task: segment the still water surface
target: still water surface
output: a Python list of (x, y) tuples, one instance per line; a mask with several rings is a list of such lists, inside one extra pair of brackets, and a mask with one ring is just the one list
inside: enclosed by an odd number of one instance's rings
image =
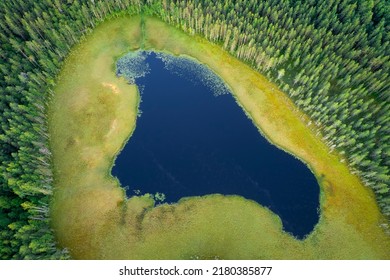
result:
[(163, 55), (151, 52), (139, 54), (135, 59), (130, 57), (118, 61), (117, 74), (126, 76), (123, 72), (134, 71), (127, 78), (138, 85), (141, 89), (140, 115), (137, 120), (135, 131), (116, 159), (112, 174), (118, 178), (123, 186), (127, 186), (127, 195), (132, 196), (139, 190), (143, 193), (164, 193), (166, 197), (164, 202), (173, 203), (184, 197), (212, 194), (239, 195), (257, 202), (267, 207), (280, 216), (284, 229), (300, 239), (310, 232), (318, 221), (319, 193), (319, 186), (314, 176), (305, 164), (271, 144), (263, 137), (237, 104), (220, 79), (205, 67), (191, 60)]

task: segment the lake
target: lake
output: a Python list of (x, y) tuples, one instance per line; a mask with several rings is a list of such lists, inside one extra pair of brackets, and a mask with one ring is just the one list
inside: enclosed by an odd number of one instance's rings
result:
[(164, 193), (166, 203), (175, 203), (184, 197), (214, 194), (237, 195), (253, 200), (270, 209), (281, 218), (284, 230), (301, 239), (311, 232), (319, 220), (319, 185), (314, 175), (305, 164), (267, 141), (260, 133), (238, 104), (223, 82), (205, 66), (189, 58), (151, 52), (132, 52), (120, 58), (117, 63), (117, 74), (128, 79), (130, 83), (136, 83), (141, 90), (141, 101), (135, 131), (115, 160), (112, 172), (126, 188), (127, 195), (150, 193)]

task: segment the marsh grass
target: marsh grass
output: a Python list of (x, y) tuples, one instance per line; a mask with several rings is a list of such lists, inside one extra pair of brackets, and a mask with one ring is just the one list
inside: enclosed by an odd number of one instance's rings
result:
[[(57, 81), (56, 93), (49, 107), (49, 125), (55, 175), (55, 192), (51, 207), (52, 223), (59, 245), (69, 248), (72, 257), (79, 259), (319, 259), (389, 259), (390, 240), (379, 226), (382, 218), (372, 193), (348, 169), (300, 120), (305, 117), (276, 86), (241, 62), (231, 57), (218, 46), (209, 43), (198, 37), (191, 37), (153, 18), (145, 18), (142, 33), (140, 17), (122, 17), (102, 23), (94, 32), (74, 49), (68, 58)], [(232, 90), (238, 103), (266, 137), (281, 148), (304, 160), (315, 173), (321, 184), (321, 214), (319, 223), (314, 230), (303, 242), (282, 231), (282, 224), (278, 216), (253, 201), (236, 196), (212, 195), (182, 199), (176, 205), (160, 204), (154, 208), (154, 200), (148, 195), (126, 198), (124, 190), (110, 173), (115, 158), (135, 128), (139, 98), (139, 93), (135, 85), (129, 85), (124, 79), (115, 77), (115, 63), (117, 58), (131, 50), (139, 49), (142, 41), (143, 49), (188, 55), (204, 63), (220, 76)]]

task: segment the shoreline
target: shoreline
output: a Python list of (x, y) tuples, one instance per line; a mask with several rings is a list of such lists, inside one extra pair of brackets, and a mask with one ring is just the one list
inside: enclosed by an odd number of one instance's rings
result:
[[(265, 241), (272, 248), (277, 247), (264, 255), (273, 258), (342, 258), (390, 258), (385, 246), (390, 244), (390, 240), (378, 227), (373, 233), (375, 221), (381, 220), (377, 205), (372, 205), (372, 198), (366, 197), (370, 192), (351, 173), (345, 173), (345, 163), (340, 163), (332, 168), (326, 167), (329, 162), (336, 163), (339, 157), (330, 153), (325, 146), (300, 119), (300, 115), (289, 99), (277, 87), (247, 65), (231, 57), (217, 46), (197, 36), (190, 36), (152, 17), (144, 18), (145, 30), (141, 30), (141, 17), (126, 17), (110, 19), (102, 23), (72, 50), (72, 55), (65, 62), (57, 83), (56, 92), (50, 105), (50, 131), (55, 169), (56, 188), (52, 210), (53, 225), (61, 245), (69, 248), (75, 258), (147, 258), (157, 247), (162, 250), (158, 258), (178, 258), (186, 252), (216, 252), (220, 249), (222, 257), (231, 258), (233, 253), (226, 252), (218, 240), (219, 236), (230, 239), (238, 226), (251, 225), (251, 231), (245, 236), (259, 236), (250, 247), (233, 243), (232, 248), (236, 248), (236, 257), (248, 258), (260, 255), (253, 250)], [(141, 40), (145, 45), (143, 49), (163, 51), (174, 54), (184, 54), (194, 58), (212, 70), (229, 86), (236, 101), (267, 141), (304, 162), (316, 177), (320, 187), (320, 220), (311, 233), (302, 242), (282, 231), (275, 219), (277, 215), (267, 212), (262, 206), (250, 204), (246, 199), (222, 197), (187, 198), (173, 205), (160, 205), (154, 208), (149, 197), (125, 197), (124, 190), (110, 172), (116, 157), (135, 129), (137, 111), (129, 113), (124, 111), (122, 99), (129, 103), (139, 102), (139, 89), (134, 101), (134, 87), (130, 97), (130, 87), (107, 73), (112, 66), (104, 63), (121, 54), (113, 50), (121, 49), (121, 53), (141, 48)], [(222, 232), (202, 219), (202, 214), (208, 213), (217, 225), (230, 222), (217, 211), (216, 201), (226, 206), (226, 212), (234, 216), (236, 209), (247, 209), (246, 214), (263, 224), (252, 226), (245, 217), (230, 225), (231, 233)], [(112, 137), (102, 143), (99, 137), (115, 119), (119, 127), (134, 126), (129, 130), (119, 131), (111, 144)], [(104, 80), (108, 75), (113, 83), (117, 83), (121, 94), (114, 98), (93, 83)], [(93, 117), (84, 121), (98, 127), (100, 131), (92, 131), (91, 135), (82, 129), (84, 123), (78, 119), (83, 109)], [(78, 70), (82, 73), (94, 64), (103, 67), (74, 80), (64, 76), (68, 73), (75, 76)], [(235, 79), (238, 71), (228, 68), (228, 64), (241, 65), (238, 69), (248, 74), (245, 80)], [(65, 161), (85, 154), (78, 168)], [(354, 240), (344, 252), (338, 253), (339, 248), (345, 241), (341, 237)], [(175, 240), (184, 248), (165, 248), (166, 240)], [(116, 48), (101, 42), (112, 37), (119, 42)], [(91, 56), (84, 65), (78, 59), (83, 50)], [(326, 177), (332, 174), (329, 170), (334, 170), (342, 179), (339, 184), (332, 178)], [(75, 196), (85, 201), (86, 211), (74, 200)], [(371, 218), (361, 225), (359, 220), (362, 213)], [(275, 124), (282, 117), (293, 126)], [(68, 146), (64, 141), (76, 137), (76, 144)], [(101, 103), (110, 110), (100, 111), (95, 105)], [(81, 103), (80, 112), (75, 112), (71, 105)], [(345, 198), (355, 193), (350, 203), (344, 206)], [(290, 149), (302, 141), (305, 148)], [(68, 217), (61, 217), (70, 206), (72, 210)], [(194, 247), (198, 242), (210, 245), (203, 248)], [(281, 107), (287, 111), (279, 113), (271, 109)], [(89, 240), (78, 249), (82, 237)], [(125, 31), (135, 34), (136, 38), (128, 38)], [(183, 230), (192, 236), (191, 240), (186, 240)], [(83, 90), (87, 92), (82, 101), (79, 93)], [(86, 174), (80, 178), (76, 173), (84, 170)], [(254, 86), (258, 84), (258, 94), (253, 94)], [(293, 252), (283, 252), (283, 244)], [(64, 114), (71, 117), (69, 121), (60, 117)], [(72, 62), (78, 63), (77, 69), (73, 69)], [(95, 89), (101, 96), (96, 99)], [(329, 237), (333, 244), (326, 244)], [(53, 106), (57, 106), (58, 112), (54, 112)], [(71, 223), (79, 220), (79, 226)], [(171, 221), (183, 221), (181, 225)], [(213, 236), (208, 236), (206, 232), (213, 232)], [(110, 28), (115, 30), (105, 35)], [(121, 248), (119, 253), (112, 248)], [(354, 202), (365, 202), (361, 206)], [(296, 128), (297, 132), (291, 131), (291, 127)], [(84, 83), (91, 87), (84, 89)], [(66, 105), (70, 98), (73, 103)], [(91, 80), (87, 84), (83, 78)], [(315, 162), (316, 157), (323, 161)], [(109, 203), (107, 196), (113, 198)], [(75, 178), (68, 178), (69, 173)], [(272, 237), (266, 232), (273, 232)], [(86, 233), (87, 227), (91, 232)]]

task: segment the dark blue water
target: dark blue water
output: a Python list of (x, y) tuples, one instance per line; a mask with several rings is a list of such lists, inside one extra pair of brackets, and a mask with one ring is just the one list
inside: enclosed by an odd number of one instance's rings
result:
[(134, 190), (139, 190), (143, 193), (163, 193), (167, 196), (165, 202), (175, 202), (184, 197), (212, 194), (239, 195), (257, 202), (269, 208), (281, 217), (285, 231), (289, 232), (298, 238), (302, 238), (313, 230), (319, 218), (318, 210), (319, 204), (319, 186), (314, 176), (306, 165), (268, 142), (246, 116), (230, 94), (215, 96), (213, 90), (201, 82), (194, 83), (182, 76), (197, 77), (189, 70), (177, 69), (181, 76), (164, 68), (164, 63), (152, 53), (145, 57), (151, 72), (144, 77), (136, 77), (135, 82), (143, 89), (140, 107), (142, 114), (137, 120), (135, 131), (116, 160), (112, 172), (120, 181), (123, 186), (128, 186), (127, 195), (134, 196)]

